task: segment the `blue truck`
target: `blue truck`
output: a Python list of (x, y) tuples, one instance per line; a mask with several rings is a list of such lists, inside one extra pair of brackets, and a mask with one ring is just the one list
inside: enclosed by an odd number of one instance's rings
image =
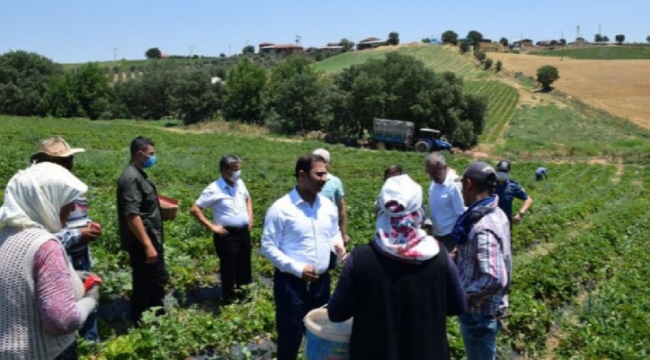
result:
[(415, 127), (413, 123), (408, 121), (384, 119), (379, 119), (375, 118), (373, 124), (373, 134), (370, 140), (370, 147), (377, 149), (413, 149), (416, 151), (424, 153), (434, 151), (446, 150), (453, 154), (452, 145), (448, 142), (440, 139), (440, 131), (428, 128), (421, 128), (418, 132), (418, 136), (415, 136)]

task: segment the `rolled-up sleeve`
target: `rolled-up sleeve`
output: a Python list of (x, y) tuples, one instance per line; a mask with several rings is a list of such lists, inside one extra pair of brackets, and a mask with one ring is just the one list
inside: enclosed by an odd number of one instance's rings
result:
[(481, 275), (466, 288), (467, 299), (475, 302), (492, 295), (505, 288), (508, 283), (508, 276), (504, 259), (502, 255), (498, 241), (492, 232), (484, 230), (476, 233), (477, 249), (477, 259)]
[(124, 216), (137, 215), (141, 215), (140, 210), (140, 206), (142, 202), (142, 194), (139, 188), (138, 184), (138, 180), (132, 176), (121, 178), (119, 185), (121, 188), (121, 200), (123, 204)]
[(292, 259), (280, 250), (280, 243), (282, 235), (282, 220), (275, 206), (272, 206), (268, 211), (265, 219), (261, 242), (261, 253), (278, 268), (281, 272), (290, 273), (298, 277), (302, 277), (303, 270), (306, 264), (301, 263)]

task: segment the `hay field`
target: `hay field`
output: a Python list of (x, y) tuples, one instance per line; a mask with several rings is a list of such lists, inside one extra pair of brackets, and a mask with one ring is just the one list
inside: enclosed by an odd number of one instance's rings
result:
[(561, 78), (553, 86), (558, 89), (589, 104), (630, 120), (646, 129), (650, 129), (650, 60), (581, 60), (566, 58), (562, 60), (558, 58), (529, 55), (506, 54), (490, 53), (490, 57), (495, 60), (502, 60), (505, 70), (513, 72), (521, 72), (529, 76), (535, 77), (538, 68), (544, 65), (552, 65), (558, 68)]

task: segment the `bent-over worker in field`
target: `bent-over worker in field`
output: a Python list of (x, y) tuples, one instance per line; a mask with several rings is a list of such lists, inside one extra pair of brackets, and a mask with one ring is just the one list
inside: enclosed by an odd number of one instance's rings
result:
[(321, 148), (313, 151), (313, 154), (322, 157), (326, 162), (328, 172), (327, 177), (327, 181), (320, 194), (326, 197), (336, 205), (338, 210), (339, 226), (344, 243), (349, 242), (349, 236), (347, 233), (347, 218), (344, 187), (340, 179), (329, 172), (329, 169), (331, 164), (329, 151)]
[(325, 159), (316, 155), (306, 155), (299, 158), (295, 167), (296, 187), (273, 204), (267, 211), (261, 242), (261, 250), (263, 255), (275, 265), (274, 282), (274, 298), (276, 309), (276, 324), (278, 336), (277, 360), (292, 360), (296, 359), (305, 329), (303, 319), (309, 311), (328, 303), (330, 296), (330, 280), (329, 269), (333, 266), (331, 253), (335, 252), (339, 259), (345, 255), (345, 249), (339, 228), (338, 209), (330, 200), (319, 194), (327, 181), (327, 168)]
[(161, 211), (156, 186), (149, 179), (144, 169), (152, 167), (157, 161), (153, 140), (140, 136), (132, 141), (130, 147), (131, 158), (129, 163), (122, 172), (117, 184), (117, 203), (118, 221), (121, 244), (121, 248), (129, 253), (132, 276), (131, 318), (134, 326), (139, 326), (143, 313), (150, 308), (158, 306), (162, 307), (168, 276), (166, 269), (164, 255), (164, 237)]
[(535, 171), (535, 173), (536, 181), (540, 181), (544, 179), (548, 179), (548, 169), (545, 167), (538, 167)]
[(425, 169), (431, 180), (429, 188), (429, 203), (431, 218), (433, 236), (439, 241), (444, 244), (448, 252), (453, 253), (455, 246), (451, 233), (454, 225), (459, 216), (466, 210), (461, 192), (461, 185), (454, 180), (458, 177), (455, 170), (449, 167), (446, 163), (445, 157), (441, 153), (433, 152), (426, 157), (425, 162)]
[[(497, 179), (496, 192), (499, 197), (499, 206), (505, 213), (510, 223), (510, 229), (512, 229), (512, 225), (520, 223), (528, 210), (532, 206), (533, 200), (527, 193), (519, 183), (511, 179), (509, 175), (511, 168), (510, 162), (502, 159), (497, 165)], [(513, 202), (514, 198), (518, 198), (524, 202), (516, 215), (512, 216)]]
[(455, 259), (459, 274), (467, 299), (467, 312), (459, 317), (464, 344), (468, 360), (495, 359), (496, 341), (500, 325), (500, 318), (506, 316), (508, 307), (508, 289), (511, 277), (511, 247), (510, 230), (507, 217), (498, 205), (498, 197), (495, 193), (497, 174), (490, 164), (482, 162), (474, 162), (466, 169), (462, 177), (456, 180), (462, 182), (462, 192), (464, 203), (468, 208), (459, 218), (454, 226), (452, 235), (457, 245), (457, 253)]
[(368, 244), (357, 246), (347, 259), (327, 308), (330, 321), (339, 322), (354, 317), (350, 342), (350, 359), (385, 359), (390, 360), (413, 359), (432, 360), (449, 358), (446, 323), (446, 317), (463, 314), (466, 306), (466, 301), (456, 268), (443, 245), (419, 228), (427, 216), (422, 207), (422, 188), (407, 175), (400, 175), (388, 178), (382, 188), (378, 202), (380, 208), (374, 239)]
[[(66, 222), (61, 230), (54, 234), (61, 242), (74, 269), (87, 272), (91, 270), (93, 263), (90, 251), (89, 243), (95, 240), (101, 233), (102, 228), (100, 224), (92, 221), (88, 215), (88, 203), (85, 197), (80, 197), (74, 200), (74, 208), (70, 213)], [(71, 148), (61, 135), (39, 141), (39, 148), (30, 158), (30, 163), (50, 162), (61, 166), (71, 172), (74, 166), (74, 154), (85, 152), (84, 148)], [(91, 342), (99, 342), (99, 335), (97, 325), (97, 313), (96, 308), (88, 317), (84, 325), (79, 331), (80, 336)]]
[[(253, 210), (251, 197), (241, 177), (241, 159), (234, 155), (226, 155), (221, 158), (219, 165), (221, 176), (205, 188), (200, 196), (190, 210), (191, 214), (206, 228), (212, 232), (215, 250), (220, 261), (220, 273), (222, 285), (224, 304), (231, 303), (235, 297), (235, 290), (244, 285), (250, 284), (252, 280), (251, 259), (251, 244), (250, 233), (253, 223)], [(211, 207), (213, 215), (213, 221), (208, 220), (201, 209)]]

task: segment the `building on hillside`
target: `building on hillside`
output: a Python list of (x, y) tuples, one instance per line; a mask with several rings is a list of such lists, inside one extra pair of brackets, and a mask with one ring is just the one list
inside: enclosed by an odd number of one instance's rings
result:
[(517, 48), (532, 47), (533, 45), (533, 41), (529, 39), (520, 39), (522, 40), (517, 40), (512, 42), (512, 46), (513, 48)]
[(291, 44), (273, 44), (265, 46), (260, 46), (259, 54), (263, 54), (288, 55), (300, 53), (304, 51), (304, 47)]
[(375, 48), (385, 45), (386, 45), (386, 41), (374, 37), (370, 37), (362, 40), (356, 45), (356, 49), (358, 50), (362, 50), (366, 49)]
[(263, 42), (258, 45), (258, 53), (262, 53), (262, 48), (266, 47), (273, 46), (276, 44), (268, 42)]

